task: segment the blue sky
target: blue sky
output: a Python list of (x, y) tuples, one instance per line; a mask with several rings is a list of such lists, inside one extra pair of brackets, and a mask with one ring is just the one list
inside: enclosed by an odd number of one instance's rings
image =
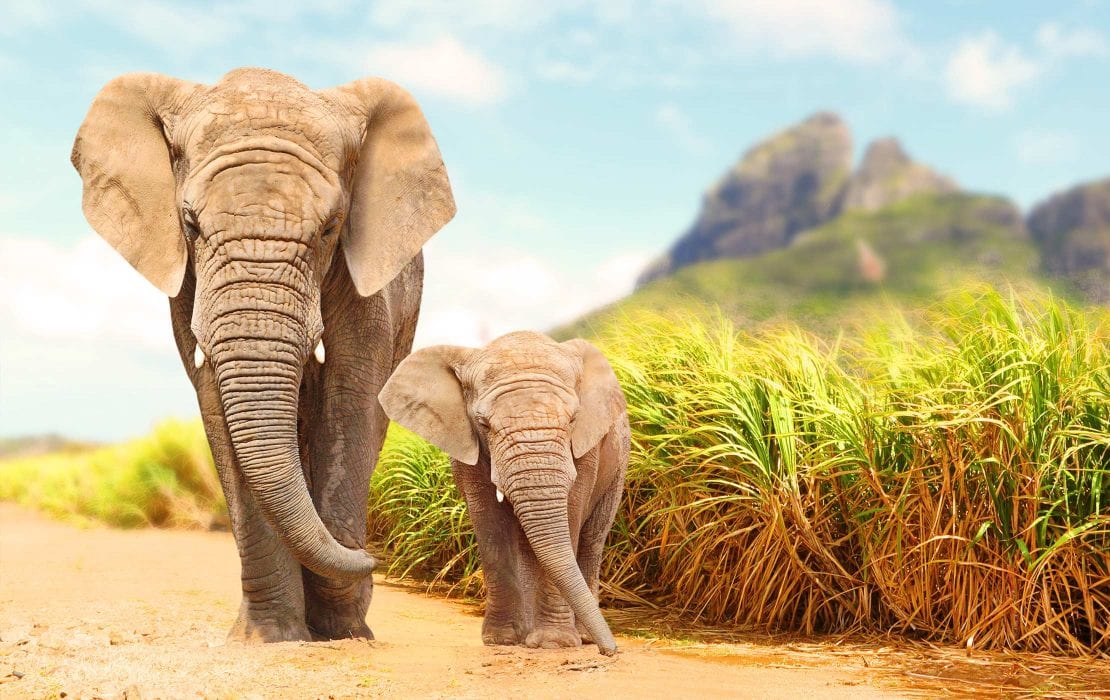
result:
[(164, 298), (98, 240), (80, 215), (80, 182), (67, 161), (73, 136), (95, 92), (115, 74), (143, 69), (208, 83), (238, 65), (260, 65), (284, 71), (319, 89), (371, 74), (391, 78), (411, 90), (422, 103), (441, 146), (456, 192), (460, 214), (427, 247), (427, 288), (418, 342), (471, 343), (518, 327), (544, 329), (627, 292), (636, 273), (682, 231), (698, 210), (701, 193), (756, 140), (823, 108), (839, 112), (853, 128), (857, 153), (874, 137), (896, 134), (911, 153), (972, 189), (1007, 194), (1025, 208), (1061, 187), (1110, 172), (1110, 89), (1110, 5), (1100, 0), (1057, 2), (830, 0), (611, 0), (606, 2), (499, 0), (463, 2), (326, 0), (294, 8), (273, 0), (201, 3), (76, 0), (52, 4), (6, 0), (0, 7), (0, 140), (0, 435), (53, 431), (84, 438), (113, 439), (142, 433), (163, 416), (195, 414), (195, 400), (174, 353)]

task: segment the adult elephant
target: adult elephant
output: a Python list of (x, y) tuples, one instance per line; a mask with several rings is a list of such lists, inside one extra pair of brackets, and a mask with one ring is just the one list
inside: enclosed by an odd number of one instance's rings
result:
[(213, 86), (152, 74), (127, 74), (108, 83), (96, 97), (76, 137), (71, 160), (83, 179), (83, 210), (92, 227), (153, 284), (168, 295), (176, 344), (195, 390), (228, 505), (241, 560), (243, 599), (231, 639), (274, 641), (373, 635), (364, 621), (371, 597), (374, 560), (365, 550), (368, 485), (388, 424), (375, 395), (411, 347), (423, 284), (422, 245), (455, 214), (447, 173), (430, 129), (413, 97), (393, 83), (374, 77), (315, 92), (289, 76), (262, 69), (234, 69)]

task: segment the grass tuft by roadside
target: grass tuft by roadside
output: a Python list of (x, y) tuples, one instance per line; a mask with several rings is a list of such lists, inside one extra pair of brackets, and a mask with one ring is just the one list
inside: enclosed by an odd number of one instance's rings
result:
[(0, 500), (17, 502), (72, 521), (98, 521), (120, 527), (158, 526), (226, 529), (228, 525), (226, 506), (200, 419), (190, 421), (170, 420), (160, 423), (149, 435), (117, 445), (0, 461)]

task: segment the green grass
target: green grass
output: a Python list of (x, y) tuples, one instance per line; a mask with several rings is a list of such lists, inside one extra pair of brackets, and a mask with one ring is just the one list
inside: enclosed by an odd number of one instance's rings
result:
[(0, 461), (0, 500), (12, 501), (40, 509), (59, 517), (79, 522), (91, 520), (122, 527), (157, 526), (195, 527), (227, 527), (226, 507), (200, 420), (184, 421), (169, 420), (158, 425), (150, 435), (120, 445)]
[[(950, 297), (907, 320), (889, 309), (859, 323), (866, 331), (823, 338), (789, 325), (738, 331), (727, 318), (674, 320), (645, 312), (627, 313), (600, 338), (627, 395), (634, 440), (628, 482), (603, 563), (603, 594), (607, 605), (651, 602), (707, 623), (809, 631), (887, 631), (980, 647), (1110, 655), (1110, 313), (1078, 310), (1051, 296), (1007, 296), (984, 288)], [(169, 424), (150, 439), (77, 455), (0, 462), (0, 498), (118, 524), (185, 524), (203, 519), (191, 514), (222, 507), (198, 425)], [(370, 535), (384, 546), (390, 575), (440, 583), (470, 595), (482, 590), (473, 537), (445, 455), (410, 433), (393, 427), (370, 489)]]
[(371, 481), (369, 501), (369, 535), (371, 540), (382, 543), (389, 553), (386, 574), (398, 578), (415, 578), (436, 585), (445, 583), (449, 591), (465, 595), (478, 595), (483, 591), (475, 538), (467, 517), (465, 505), (454, 483), (447, 455), (414, 434), (395, 424), (390, 426), (379, 462)]

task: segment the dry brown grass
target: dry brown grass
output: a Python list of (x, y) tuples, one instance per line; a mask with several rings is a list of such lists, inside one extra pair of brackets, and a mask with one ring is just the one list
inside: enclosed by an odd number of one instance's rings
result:
[(740, 338), (724, 323), (715, 330), (640, 319), (607, 345), (629, 397), (635, 452), (627, 492), (609, 548), (604, 575), (610, 600), (678, 608), (699, 621), (810, 632), (880, 631), (988, 648), (1110, 655), (1110, 346), (1106, 321), (1097, 326), (1050, 299), (1024, 304), (987, 294), (951, 303), (927, 334), (894, 327), (857, 342), (828, 345), (796, 331)]

